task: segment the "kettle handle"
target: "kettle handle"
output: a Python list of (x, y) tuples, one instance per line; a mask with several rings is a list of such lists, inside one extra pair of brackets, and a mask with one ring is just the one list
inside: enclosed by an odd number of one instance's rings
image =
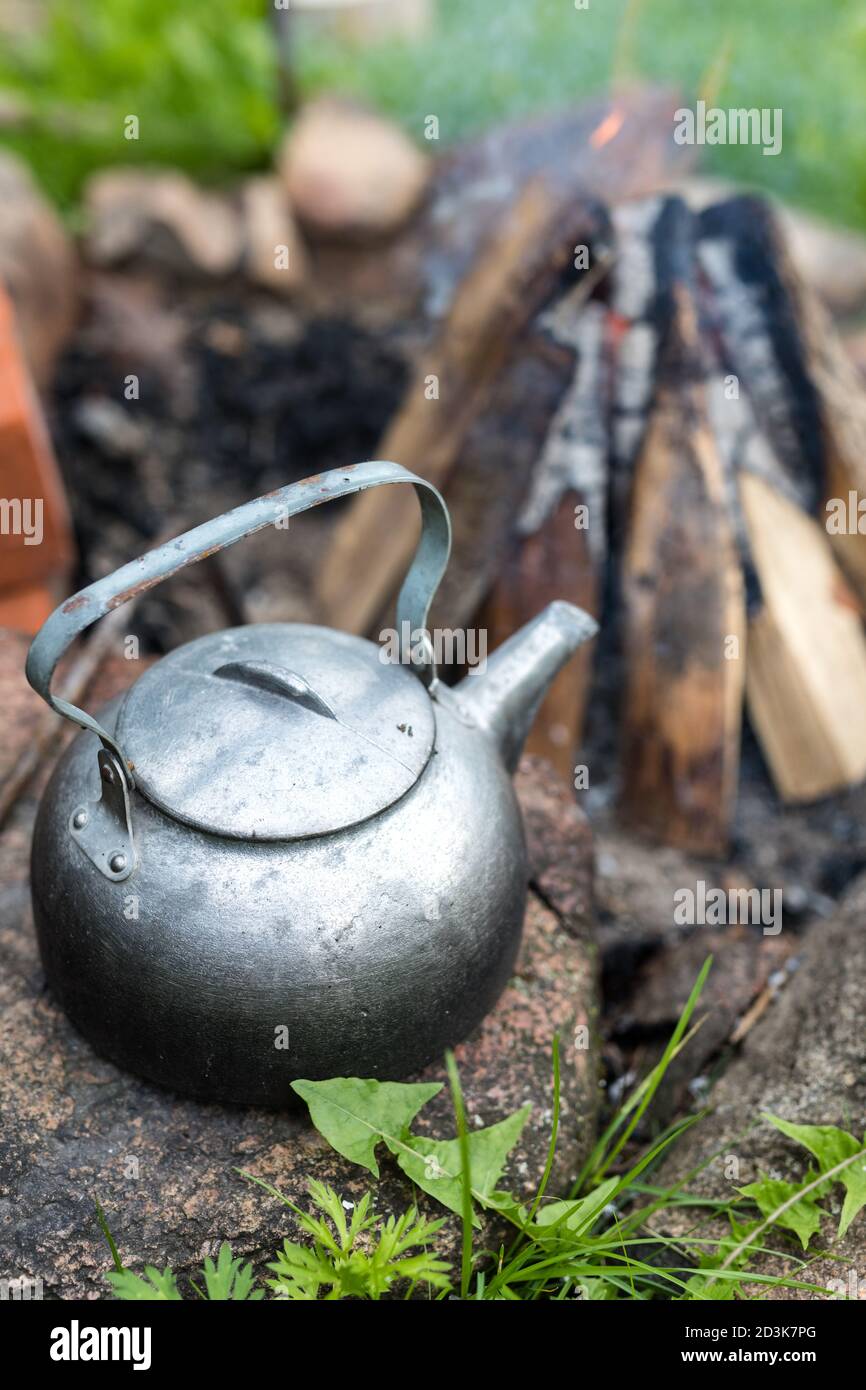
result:
[[(292, 515), (375, 486), (401, 482), (413, 484), (421, 507), (422, 528), (418, 546), (396, 602), (399, 633), (425, 631), (429, 608), (449, 559), (451, 540), (450, 518), (442, 496), (431, 484), (393, 462), (371, 461), (315, 475), (250, 501), (179, 536), (90, 585), (63, 603), (47, 619), (29, 647), (25, 673), (32, 688), (58, 713), (95, 734), (118, 761), (130, 788), (134, 782), (129, 764), (111, 734), (89, 714), (50, 692), (55, 666), (75, 637), (103, 616), (186, 567)], [(411, 663), (428, 688), (437, 677), (430, 643), (421, 658)]]

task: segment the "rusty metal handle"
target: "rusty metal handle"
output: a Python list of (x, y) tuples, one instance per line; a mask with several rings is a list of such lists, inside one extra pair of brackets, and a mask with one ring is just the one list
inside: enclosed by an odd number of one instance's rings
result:
[[(397, 612), (399, 633), (425, 631), (429, 608), (449, 559), (451, 538), (450, 519), (443, 499), (434, 486), (393, 462), (373, 461), (316, 475), (246, 503), (170, 541), (81, 590), (52, 613), (33, 640), (26, 661), (26, 676), (33, 689), (58, 713), (95, 734), (117, 758), (131, 788), (135, 785), (127, 761), (113, 737), (91, 715), (53, 694), (50, 687), (57, 663), (76, 636), (108, 613), (186, 567), (292, 515), (375, 486), (396, 483), (412, 483), (421, 506), (422, 528), (417, 550), (398, 597)], [(436, 675), (431, 649), (411, 663), (424, 684), (430, 687)]]

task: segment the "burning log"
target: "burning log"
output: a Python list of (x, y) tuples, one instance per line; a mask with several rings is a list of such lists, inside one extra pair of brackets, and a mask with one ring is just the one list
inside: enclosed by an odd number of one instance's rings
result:
[[(606, 550), (607, 478), (607, 430), (603, 343), (607, 317), (601, 305), (592, 302), (582, 313), (571, 295), (545, 319), (554, 338), (574, 348), (577, 361), (572, 383), (563, 395), (548, 428), (527, 497), (503, 560), (485, 614), (495, 644), (523, 624), (544, 604), (564, 595), (597, 617), (600, 612)], [(532, 752), (545, 757), (571, 781), (575, 748), (580, 740), (592, 666), (591, 645), (557, 677), (541, 707), (528, 746)]]
[[(858, 517), (866, 512), (866, 390), (816, 294), (797, 276), (789, 251), (769, 207), (758, 199), (742, 197), (705, 211), (700, 255), (723, 313), (722, 338), (732, 368), (740, 375), (762, 421), (762, 426), (784, 471), (775, 484), (808, 511), (824, 510), (833, 551), (862, 601), (866, 605), (866, 521), (861, 530)], [(834, 524), (836, 509), (827, 505), (830, 498), (846, 504), (845, 524)]]
[[(613, 470), (621, 512), (631, 450), (642, 429), (641, 411), (657, 369), (654, 407), (632, 487), (624, 564), (627, 635), (623, 808), (630, 822), (685, 849), (721, 852), (725, 847), (737, 781), (739, 705), (744, 673), (749, 709), (777, 788), (784, 800), (805, 801), (852, 784), (866, 775), (866, 741), (851, 732), (863, 706), (864, 636), (853, 596), (833, 560), (826, 531), (811, 519), (828, 493), (848, 499), (848, 525), (828, 539), (858, 593), (866, 573), (866, 541), (850, 521), (866, 482), (859, 440), (866, 421), (866, 398), (814, 295), (797, 280), (772, 215), (755, 199), (736, 198), (706, 210), (690, 232), (684, 214), (657, 239), (662, 216), (645, 207), (643, 232), (676, 263), (690, 238), (696, 263), (686, 293), (696, 307), (701, 333), (674, 371), (650, 351), (667, 293), (657, 257), (644, 259), (657, 273), (631, 277), (632, 320), (622, 341), (642, 331), (641, 377), (621, 380), (614, 393)], [(688, 478), (701, 456), (714, 481), (698, 501)], [(689, 421), (689, 365), (700, 359), (703, 381)], [(748, 640), (742, 645), (742, 589), (748, 597)], [(640, 232), (640, 215), (633, 212), (628, 228)], [(701, 681), (708, 696), (712, 710), (700, 704)], [(710, 676), (701, 654), (712, 653)]]
[[(441, 487), (445, 485), (472, 427), (482, 413), (521, 333), (558, 291), (577, 278), (574, 246), (589, 243), (599, 227), (599, 213), (537, 180), (530, 183), (516, 203), (504, 228), (486, 249), (460, 287), (437, 342), (420, 368), (402, 407), (380, 446), (380, 456), (397, 461)], [(414, 499), (391, 487), (362, 494), (335, 534), (317, 595), (328, 623), (363, 632), (374, 622), (408, 566), (415, 544)], [(400, 542), (383, 548), (381, 538), (393, 536)]]
[[(498, 223), (484, 203), (429, 243), (432, 283), (449, 301), (455, 268), (471, 246), (476, 253), (439, 334), (380, 449), (445, 488), (454, 521), (455, 561), (437, 607), (449, 624), (466, 625), (478, 612), (497, 642), (553, 597), (565, 597), (600, 615), (603, 594), (623, 616), (622, 812), (633, 826), (695, 853), (724, 854), (736, 796), (744, 696), (781, 797), (801, 801), (846, 786), (866, 775), (866, 743), (850, 733), (865, 694), (866, 647), (854, 592), (866, 605), (866, 394), (813, 293), (799, 281), (772, 213), (756, 199), (734, 197), (696, 214), (679, 198), (654, 196), (606, 210), (578, 195), (580, 158), (553, 179), (534, 179), (540, 145), (518, 140), (510, 155), (528, 180)], [(329, 622), (368, 631), (396, 587), (409, 552), (382, 554), (381, 535), (403, 532), (408, 500), (395, 491), (362, 498), (336, 529), (318, 597)], [(591, 657), (586, 651), (559, 679), (544, 705), (530, 743), (571, 779), (588, 696)], [(587, 138), (596, 155), (589, 187), (603, 193), (604, 146), (628, 132), (627, 151), (635, 154), (634, 111), (610, 108)], [(577, 277), (572, 253), (584, 242), (592, 269)], [(633, 159), (620, 187), (609, 170), (607, 188), (621, 195), (635, 178)], [(828, 498), (845, 525), (816, 523)], [(475, 157), (488, 171), (501, 156), (479, 147)], [(480, 226), (499, 227), (478, 252)]]
[[(749, 708), (779, 793), (788, 801), (807, 801), (847, 786), (866, 776), (865, 742), (856, 734), (863, 722), (854, 712), (863, 705), (864, 638), (856, 602), (834, 560), (834, 555), (859, 596), (861, 613), (866, 594), (866, 534), (858, 531), (859, 498), (866, 497), (866, 395), (817, 298), (798, 278), (776, 223), (766, 205), (753, 198), (735, 198), (702, 213), (698, 256), (707, 283), (721, 352), (738, 388), (713, 413), (718, 438), (727, 442), (731, 474), (739, 477), (739, 492), (733, 501), (750, 591), (747, 684)], [(845, 514), (842, 528), (820, 527), (808, 514), (822, 513), (826, 498), (838, 497)]]
[(663, 317), (667, 318), (659, 360), (659, 377), (654, 404), (632, 483), (623, 560), (622, 596), (625, 613), (626, 690), (623, 717), (623, 810), (626, 820), (659, 838), (700, 853), (724, 853), (738, 776), (744, 645), (743, 584), (726, 503), (723, 463), (709, 423), (706, 386), (707, 362), (701, 347), (697, 309), (690, 287), (690, 216), (680, 203), (671, 207), (671, 222), (680, 224), (677, 246), (687, 256), (665, 292)]
[[(576, 247), (592, 248), (591, 265), (610, 240), (606, 213), (597, 200), (644, 196), (690, 167), (694, 153), (672, 142), (673, 116), (679, 97), (668, 91), (637, 89), (610, 99), (595, 99), (578, 109), (502, 127), (445, 158), (416, 240), (433, 315), (447, 312), (436, 346), (421, 365), (403, 407), (377, 451), (447, 487), (456, 525), (451, 584), (440, 596), (443, 607), (447, 597), (472, 597), (476, 606), (493, 580), (552, 418), (574, 372), (575, 351), (534, 326), (546, 303), (563, 296), (576, 279)], [(393, 591), (410, 549), (380, 556), (382, 534), (412, 535), (408, 501), (396, 494), (360, 497), (336, 530), (317, 597), (325, 618), (361, 633), (370, 629)], [(438, 377), (438, 403), (429, 397), (428, 381)]]

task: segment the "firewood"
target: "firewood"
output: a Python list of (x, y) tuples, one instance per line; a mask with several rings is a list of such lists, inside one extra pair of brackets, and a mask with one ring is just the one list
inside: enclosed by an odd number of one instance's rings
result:
[(613, 221), (616, 237), (616, 260), (612, 271), (610, 300), (612, 345), (616, 366), (612, 395), (611, 447), (612, 491), (615, 511), (620, 514), (627, 499), (632, 470), (649, 417), (656, 375), (659, 337), (662, 326), (654, 321), (658, 284), (658, 256), (652, 233), (661, 213), (663, 200), (657, 198), (625, 203), (613, 212)]
[(459, 278), (468, 271), (480, 246), (496, 232), (527, 182), (540, 174), (555, 180), (560, 187), (573, 189), (575, 198), (601, 200), (607, 205), (655, 194), (685, 176), (695, 163), (696, 149), (673, 141), (674, 116), (682, 97), (670, 89), (639, 87), (594, 97), (578, 106), (494, 126), (479, 138), (455, 147), (441, 162), (436, 173), (434, 195), (422, 221), (425, 267), (433, 299), (447, 303)]
[(819, 406), (805, 360), (799, 317), (790, 292), (790, 267), (785, 269), (782, 246), (764, 205), (757, 199), (734, 198), (705, 210), (700, 217), (699, 264), (709, 290), (709, 308), (727, 367), (735, 375), (738, 391), (749, 398), (771, 451), (764, 461), (776, 470), (772, 483), (807, 511), (816, 511), (820, 496), (822, 464)]
[[(488, 600), (483, 619), (488, 630), (490, 646), (494, 648), (552, 600), (565, 597), (594, 615), (599, 614), (601, 574), (591, 555), (587, 532), (575, 529), (576, 493), (565, 493), (541, 528), (530, 534), (505, 562), (499, 579)], [(575, 748), (579, 744), (592, 670), (592, 644), (588, 644), (568, 663), (552, 685), (541, 706), (526, 744), (526, 751), (546, 758), (571, 785), (574, 775)]]
[(788, 802), (807, 801), (854, 784), (866, 776), (866, 644), (857, 604), (835, 563), (824, 529), (760, 477), (744, 473), (739, 482), (751, 549), (761, 588), (762, 603), (749, 623), (746, 686), (749, 711), (780, 795)]
[(634, 475), (623, 564), (626, 676), (623, 722), (623, 816), (632, 826), (694, 853), (725, 853), (738, 774), (744, 659), (744, 619), (742, 579), (727, 513), (722, 463), (709, 424), (694, 302), (682, 282), (672, 290), (672, 312), (659, 368), (659, 390)]
[[(438, 340), (419, 370), (402, 407), (380, 445), (379, 455), (396, 461), (443, 487), (470, 429), (483, 410), (520, 334), (557, 292), (561, 293), (582, 273), (575, 269), (575, 246), (588, 244), (599, 220), (591, 207), (539, 180), (532, 180), (516, 203), (499, 235), (481, 252), (471, 273), (463, 280)], [(327, 622), (357, 632), (365, 631), (383, 607), (409, 563), (417, 534), (414, 499), (404, 489), (386, 488), (362, 494), (337, 528), (322, 568), (317, 597)]]
[(866, 388), (842, 341), (838, 338), (823, 307), (813, 294), (800, 286), (801, 319), (810, 360), (810, 370), (818, 395), (825, 453), (823, 500), (823, 520), (836, 558), (856, 592), (862, 608), (866, 609)]
[(800, 278), (773, 211), (759, 199), (743, 196), (706, 210), (701, 217), (702, 237), (698, 253), (719, 315), (721, 336), (730, 365), (753, 403), (777, 466), (774, 484), (808, 511), (822, 513), (836, 557), (862, 602), (866, 606), (866, 389), (816, 294)]
[(452, 555), (432, 609), (432, 626), (489, 625), (489, 614), (479, 611), (519, 542), (515, 535), (516, 522), (522, 514), (547, 431), (574, 378), (575, 349), (552, 339), (536, 321), (521, 338), (520, 345), (494, 385), (485, 406), (468, 431), (444, 490), (452, 521)]
[[(594, 200), (645, 196), (666, 185), (693, 162), (695, 152), (672, 141), (673, 114), (680, 101), (675, 92), (640, 87), (549, 116), (515, 122), (455, 150), (440, 162), (429, 204), (417, 219), (428, 312), (448, 315), (428, 362), (422, 364), (403, 408), (377, 449), (442, 486), (453, 473), (456, 536), (454, 573), (463, 573), (459, 540), (463, 474), (468, 471), (467, 495), (478, 498), (497, 436), (504, 444), (496, 471), (497, 488), (517, 505), (528, 486), (534, 454), (523, 478), (504, 479), (519, 467), (513, 456), (541, 449), (550, 417), (570, 379), (568, 354), (549, 351), (538, 333), (526, 333), (545, 301), (567, 291), (561, 272), (573, 283), (574, 248), (607, 239), (607, 218)], [(412, 544), (412, 499), (401, 498), (397, 489), (359, 497), (336, 530), (323, 564), (318, 600), (326, 619), (356, 631), (368, 630), (395, 588)], [(526, 430), (507, 389), (512, 384), (523, 402), (532, 400), (528, 385), (537, 376), (540, 401)], [(485, 534), (494, 548), (503, 538), (498, 497), (490, 506), (498, 515)], [(439, 404), (424, 397), (429, 378), (439, 375)], [(386, 533), (401, 543), (384, 555), (380, 540)], [(486, 582), (494, 569), (484, 558)]]
[[(570, 344), (578, 354), (578, 365), (550, 423), (527, 496), (484, 614), (494, 647), (554, 598), (564, 598), (599, 616), (607, 547), (607, 464), (608, 442), (604, 347), (606, 310), (596, 302), (583, 308), (570, 296), (546, 317), (549, 329), (563, 344)], [(580, 740), (592, 666), (591, 646), (587, 646), (558, 676), (541, 707), (527, 745), (531, 752), (547, 758), (571, 782), (574, 775), (574, 751)]]

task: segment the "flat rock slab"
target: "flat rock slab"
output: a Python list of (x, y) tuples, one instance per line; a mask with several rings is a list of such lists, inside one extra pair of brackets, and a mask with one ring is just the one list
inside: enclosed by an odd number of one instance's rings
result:
[[(741, 1053), (711, 1092), (712, 1114), (696, 1125), (676, 1148), (664, 1172), (665, 1180), (681, 1176), (709, 1158), (713, 1160), (688, 1186), (692, 1190), (723, 1198), (762, 1175), (801, 1183), (812, 1160), (808, 1152), (759, 1119), (767, 1112), (795, 1124), (839, 1126), (862, 1140), (866, 1119), (866, 874), (852, 884), (833, 919), (809, 929), (797, 971), (763, 1019), (748, 1034)], [(831, 1199), (834, 1215), (809, 1246), (810, 1263), (801, 1278), (828, 1291), (826, 1296), (839, 1296), (841, 1286), (854, 1297), (866, 1298), (866, 1215), (860, 1213), (841, 1242), (834, 1240), (842, 1188), (837, 1186)], [(776, 1230), (766, 1242), (783, 1253), (753, 1264), (759, 1272), (798, 1278), (793, 1260), (784, 1253), (787, 1238)], [(818, 1299), (820, 1294), (780, 1288), (771, 1297), (786, 1299)], [(790, 1245), (791, 1254), (800, 1254), (799, 1243)], [(750, 1291), (760, 1296), (760, 1285)]]
[[(54, 1004), (44, 985), (29, 909), (28, 866), (29, 839), (39, 786), (19, 802), (0, 840), (0, 1278), (41, 1277), (46, 1298), (105, 1298), (109, 1254), (95, 1219), (93, 1197), (98, 1195), (125, 1263), (138, 1270), (147, 1262), (190, 1272), (226, 1238), (237, 1253), (261, 1266), (296, 1226), (291, 1212), (235, 1172), (240, 1167), (269, 1180), (302, 1205), (310, 1178), (330, 1183), (348, 1200), (358, 1200), (371, 1176), (332, 1152), (301, 1112), (278, 1112), (208, 1105), (175, 1096), (138, 1080), (95, 1055)], [(597, 1101), (596, 982), (590, 923), (592, 850), (586, 822), (546, 765), (526, 759), (518, 778), (539, 889), (530, 891), (523, 948), (516, 974), (496, 1008), (473, 1037), (456, 1051), (471, 1125), (493, 1124), (529, 1101), (533, 1112), (503, 1179), (516, 1192), (531, 1197), (544, 1166), (551, 1125), (551, 1043), (557, 1030), (562, 1039), (563, 1109), (553, 1190), (563, 1188), (577, 1169), (593, 1136)], [(384, 1155), (378, 1210), (402, 1210), (412, 1202), (412, 1187)], [(420, 1115), (415, 1128), (433, 1138), (452, 1138), (455, 1131), (447, 1087)], [(442, 1235), (447, 1256), (455, 1257), (459, 1244), (456, 1218)], [(568, 872), (551, 846), (567, 846)], [(423, 1078), (445, 1080), (443, 1068), (434, 1067)], [(445, 1214), (420, 1194), (429, 1215)], [(27, 720), (12, 726), (26, 740)], [(580, 1027), (589, 1029), (590, 1047), (583, 1046)]]

